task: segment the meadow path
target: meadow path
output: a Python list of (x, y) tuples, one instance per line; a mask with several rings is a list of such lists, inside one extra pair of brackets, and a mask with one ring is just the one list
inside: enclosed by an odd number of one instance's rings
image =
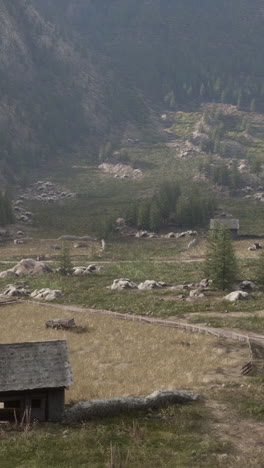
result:
[(237, 332), (233, 330), (224, 328), (216, 328), (202, 325), (192, 324), (178, 320), (173, 320), (153, 318), (140, 315), (125, 314), (107, 310), (99, 309), (84, 308), (80, 306), (73, 305), (42, 303), (34, 301), (27, 301), (27, 302), (40, 305), (46, 307), (51, 307), (71, 312), (88, 313), (104, 315), (110, 316), (118, 319), (141, 322), (146, 324), (150, 324), (180, 329), (196, 333), (207, 334), (222, 338), (226, 338), (243, 342), (249, 342), (264, 346), (264, 335), (252, 332), (242, 331)]

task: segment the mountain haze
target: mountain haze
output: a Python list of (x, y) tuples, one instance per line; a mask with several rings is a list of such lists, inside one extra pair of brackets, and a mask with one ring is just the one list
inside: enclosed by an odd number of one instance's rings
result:
[(33, 0), (42, 12), (54, 18), (69, 30), (73, 31), (95, 50), (106, 55), (111, 60), (113, 67), (129, 84), (143, 90), (150, 98), (163, 100), (166, 93), (172, 90), (175, 94), (176, 100), (183, 102), (200, 97), (210, 99), (214, 98), (233, 103), (258, 99), (264, 92), (262, 82), (263, 70), (263, 33), (264, 9), (262, 0), (237, 0), (220, 2), (209, 0), (162, 0), (75, 0)]
[(264, 9), (262, 0), (238, 0), (217, 2), (210, 0), (162, 0), (12, 0), (0, 0), (0, 33), (2, 40), (0, 67), (0, 114), (1, 150), (0, 171), (10, 175), (12, 168), (36, 166), (48, 160), (53, 161), (56, 154), (60, 153), (64, 155), (78, 153), (94, 159), (99, 145), (121, 135), (130, 121), (143, 130), (153, 109), (197, 107), (200, 103), (213, 101), (234, 104), (244, 110), (263, 110), (264, 94), (263, 76), (264, 68), (263, 51)]
[(56, 150), (73, 151), (75, 147), (90, 145), (105, 133), (111, 120), (111, 113), (103, 101), (105, 93), (103, 75), (97, 71), (88, 48), (84, 57), (79, 53), (74, 44), (67, 41), (52, 23), (47, 21), (26, 1), (0, 0), (1, 19), (0, 30), (2, 41), (0, 65), (1, 77), (0, 110), (1, 132), (1, 165), (3, 172), (12, 166), (37, 165), (42, 159), (53, 158)]

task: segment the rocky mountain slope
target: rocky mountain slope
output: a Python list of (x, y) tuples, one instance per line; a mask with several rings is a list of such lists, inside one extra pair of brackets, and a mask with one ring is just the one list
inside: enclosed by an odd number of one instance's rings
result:
[(252, 99), (258, 100), (263, 94), (261, 78), (263, 74), (263, 23), (264, 17), (263, 2), (259, 0), (240, 0), (216, 2), (209, 0), (187, 0), (105, 0), (32, 0), (41, 11), (81, 37), (84, 43), (89, 44), (98, 52), (103, 53), (108, 57), (113, 67), (122, 77), (127, 85), (135, 85), (155, 101), (161, 100), (171, 91), (173, 98), (167, 97), (171, 102), (184, 103), (199, 98), (220, 100), (229, 103), (248, 105)]
[(262, 110), (264, 100), (263, 73), (263, 25), (264, 13), (262, 0), (239, 0), (218, 2), (189, 0), (188, 4), (182, 0), (86, 0), (0, 0), (0, 35), (1, 39), (0, 82), (0, 179), (12, 181), (15, 171), (24, 174), (29, 166), (38, 167), (47, 162), (53, 164), (55, 155), (60, 154), (63, 158), (77, 153), (91, 160), (97, 155), (98, 146), (116, 137), (121, 140), (128, 123), (132, 124), (145, 131), (149, 118), (155, 123), (153, 108), (159, 109), (165, 105), (173, 110), (181, 108), (193, 108), (203, 102), (213, 101), (236, 105), (243, 110)]
[(87, 47), (83, 56), (74, 43), (66, 39), (55, 25), (45, 19), (25, 0), (0, 0), (0, 28), (1, 46), (0, 69), (0, 121), (1, 143), (0, 172), (10, 176), (15, 169), (21, 172), (26, 165), (36, 166), (40, 163), (53, 158), (57, 151), (72, 152), (88, 145), (90, 149), (98, 138), (105, 134), (112, 120), (111, 111), (104, 101), (106, 90), (103, 74), (99, 72), (92, 56)]

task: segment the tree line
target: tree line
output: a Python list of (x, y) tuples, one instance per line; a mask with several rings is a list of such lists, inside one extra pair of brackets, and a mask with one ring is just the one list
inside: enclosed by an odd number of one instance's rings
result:
[(193, 187), (189, 192), (181, 188), (178, 183), (172, 182), (167, 182), (163, 184), (152, 198), (144, 200), (135, 200), (130, 204), (126, 214), (126, 221), (128, 225), (136, 227), (140, 229), (149, 229), (153, 231), (157, 231), (171, 222), (180, 226), (197, 227), (202, 227), (207, 225), (209, 220), (213, 215), (217, 207), (217, 203), (214, 195), (206, 191), (205, 188), (198, 185)]

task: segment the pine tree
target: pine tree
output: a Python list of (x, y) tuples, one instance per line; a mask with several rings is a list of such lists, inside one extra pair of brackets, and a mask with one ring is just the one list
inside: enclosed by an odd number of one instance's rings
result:
[(234, 253), (230, 231), (218, 224), (217, 229), (210, 231), (208, 241), (208, 245), (205, 258), (204, 271), (205, 275), (212, 280), (214, 285), (220, 289), (224, 290), (230, 287), (236, 279), (238, 270), (236, 258)]
[(64, 276), (69, 275), (71, 275), (73, 271), (73, 267), (70, 256), (69, 248), (66, 247), (66, 245), (63, 245), (63, 247), (61, 251), (61, 254), (59, 258), (59, 266), (58, 270), (60, 274)]

